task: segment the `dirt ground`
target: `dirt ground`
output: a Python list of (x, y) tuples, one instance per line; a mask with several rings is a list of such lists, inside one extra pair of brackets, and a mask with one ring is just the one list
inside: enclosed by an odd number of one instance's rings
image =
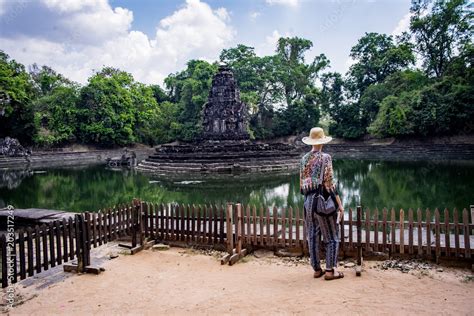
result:
[(311, 269), (306, 260), (297, 262), (275, 257), (256, 258), (252, 254), (233, 266), (221, 266), (216, 254), (207, 255), (197, 251), (175, 248), (165, 251), (143, 251), (133, 256), (123, 255), (102, 265), (107, 270), (99, 275), (74, 275), (41, 290), (36, 290), (31, 287), (17, 289), (26, 297), (34, 297), (9, 311), (10, 315), (102, 315), (135, 314), (164, 315), (189, 314), (198, 315), (253, 315), (265, 313), (269, 315), (299, 314), (308, 315), (324, 314), (377, 315), (474, 315), (474, 283), (465, 278), (472, 273), (468, 270), (445, 268), (441, 273), (435, 269), (405, 273), (395, 270), (381, 270), (376, 267), (377, 262), (367, 262), (362, 277), (356, 277), (354, 268), (340, 268), (345, 274), (345, 279), (329, 281), (313, 278)]

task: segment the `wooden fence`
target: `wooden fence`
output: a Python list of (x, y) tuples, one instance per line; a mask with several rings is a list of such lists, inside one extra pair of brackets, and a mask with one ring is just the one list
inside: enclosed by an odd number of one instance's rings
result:
[[(202, 206), (169, 204), (165, 205), (134, 201), (132, 204), (95, 213), (83, 213), (71, 218), (17, 231), (12, 241), (4, 235), (0, 237), (0, 244), (2, 264), (2, 287), (66, 262), (76, 259), (79, 272), (90, 264), (90, 249), (126, 236), (131, 237), (130, 249), (142, 248), (147, 240), (170, 242), (180, 242), (190, 245), (204, 245), (226, 249), (232, 254), (233, 245), (249, 250), (253, 248), (293, 248), (308, 253), (303, 211), (298, 208), (281, 208), (257, 207), (248, 205), (232, 204), (225, 206)], [(417, 256), (437, 260), (443, 257), (473, 259), (472, 249), (474, 234), (474, 205), (469, 212), (465, 208), (461, 213), (454, 209), (452, 213), (448, 211), (412, 210), (364, 210), (360, 207), (347, 209), (342, 225), (340, 250), (343, 256), (359, 253), (378, 252)]]
[[(194, 244), (227, 244), (227, 231), (231, 226), (234, 245), (240, 239), (244, 247), (300, 248), (307, 253), (306, 231), (303, 212), (296, 208), (281, 209), (237, 204), (232, 207), (233, 221), (230, 227), (225, 223), (231, 220), (226, 215), (226, 207), (220, 206), (170, 205), (143, 203), (144, 229), (145, 237), (165, 241), (182, 241)], [(350, 208), (346, 211), (345, 217), (341, 224), (341, 240), (340, 249), (343, 254), (358, 250), (357, 244), (360, 243), (363, 252), (385, 252), (391, 255), (400, 254), (415, 255), (432, 259), (443, 257), (471, 258), (474, 234), (473, 229), (474, 207), (471, 208), (471, 221), (467, 208), (460, 213), (455, 208), (451, 214), (446, 208), (441, 219), (441, 213), (437, 208), (432, 212), (428, 209), (424, 211), (409, 209), (407, 213), (402, 209), (397, 212), (393, 209), (374, 210), (358, 208), (354, 209)], [(241, 208), (241, 221), (237, 216), (237, 207)], [(360, 224), (356, 217), (359, 212)], [(239, 222), (242, 227), (237, 227)]]
[(90, 249), (125, 236), (132, 236), (132, 242), (131, 249), (141, 242), (140, 213), (140, 204), (133, 204), (97, 212), (78, 214), (67, 219), (53, 221), (49, 223), (16, 231), (14, 236), (4, 235), (0, 236), (1, 262), (1, 282), (3, 288), (22, 280), (61, 264), (74, 261), (78, 271), (84, 271), (90, 264)]

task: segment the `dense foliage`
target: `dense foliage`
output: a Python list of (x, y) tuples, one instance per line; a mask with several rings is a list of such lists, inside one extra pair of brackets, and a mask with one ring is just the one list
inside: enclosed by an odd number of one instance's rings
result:
[[(349, 55), (354, 62), (346, 74), (326, 71), (330, 62), (323, 53), (307, 62), (304, 55), (313, 47), (312, 41), (297, 37), (279, 39), (274, 54), (269, 56), (258, 56), (252, 47), (242, 45), (222, 50), (219, 59), (231, 67), (241, 90), (241, 98), (249, 107), (250, 121), (249, 132), (252, 138), (262, 139), (306, 133), (314, 125), (326, 125), (333, 136), (356, 139), (367, 135), (379, 137), (403, 137), (466, 134), (473, 133), (474, 111), (474, 77), (472, 65), (474, 59), (473, 32), (473, 13), (467, 0), (412, 0), (410, 29), (399, 37), (367, 32), (352, 48)], [(201, 113), (208, 96), (213, 76), (217, 72), (218, 64), (199, 60), (190, 60), (184, 70), (170, 75), (164, 80), (164, 87), (139, 83), (127, 72), (108, 67), (99, 70), (82, 86), (69, 80), (49, 67), (33, 65), (28, 70), (0, 50), (0, 137), (9, 136), (19, 138), (22, 143), (40, 146), (59, 146), (78, 142), (103, 146), (121, 146), (138, 142), (152, 145), (176, 140), (191, 141), (201, 133)]]

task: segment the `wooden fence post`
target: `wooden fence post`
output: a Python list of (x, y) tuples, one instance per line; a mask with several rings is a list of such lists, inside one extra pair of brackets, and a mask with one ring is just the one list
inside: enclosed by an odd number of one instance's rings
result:
[(4, 288), (8, 286), (8, 278), (7, 271), (8, 273), (7, 258), (7, 244), (5, 235), (0, 236), (0, 246), (2, 254), (1, 253), (2, 265), (2, 278), (1, 280), (2, 284), (2, 288)]
[(233, 241), (233, 220), (232, 215), (233, 205), (230, 203), (227, 204), (226, 215), (226, 223), (227, 247), (227, 251), (231, 256), (233, 253), (234, 246)]
[[(470, 210), (471, 220), (471, 224), (473, 224), (474, 225), (474, 205), (470, 205)], [(474, 235), (474, 226), (472, 230), (471, 233), (472, 234)]]
[(356, 274), (357, 276), (361, 276), (362, 267), (362, 239), (361, 241), (362, 235), (362, 230), (361, 232), (362, 224), (362, 210), (361, 206), (357, 206), (357, 261)]
[[(233, 233), (233, 220), (232, 218), (233, 206), (230, 202), (229, 204), (228, 202), (225, 214), (226, 228), (226, 249), (228, 253), (223, 257), (221, 259), (221, 264), (224, 264), (228, 262), (233, 254), (234, 254)], [(224, 216), (224, 214), (221, 215)]]
[(402, 209), (400, 209), (399, 217), (400, 237), (400, 254), (404, 254), (404, 210)]

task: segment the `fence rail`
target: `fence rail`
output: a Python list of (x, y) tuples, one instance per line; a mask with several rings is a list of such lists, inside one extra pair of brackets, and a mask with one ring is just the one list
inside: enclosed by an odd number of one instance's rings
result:
[[(248, 205), (199, 205), (157, 204), (135, 201), (131, 204), (93, 213), (78, 214), (74, 217), (17, 231), (13, 240), (8, 240), (6, 235), (0, 236), (2, 288), (50, 268), (76, 259), (80, 268), (90, 265), (90, 250), (111, 241), (126, 237), (131, 237), (131, 248), (142, 247), (147, 240), (171, 241), (182, 242), (187, 244), (226, 248), (231, 252), (234, 244), (239, 248), (297, 248), (307, 253), (307, 238), (303, 212), (298, 208), (259, 207)], [(441, 212), (437, 209), (399, 211), (384, 209), (380, 211), (376, 209), (349, 208), (341, 224), (341, 243), (340, 250), (342, 254), (377, 252), (423, 257), (437, 260), (442, 257), (473, 259), (474, 229), (474, 206), (471, 206), (470, 215), (467, 209)]]

